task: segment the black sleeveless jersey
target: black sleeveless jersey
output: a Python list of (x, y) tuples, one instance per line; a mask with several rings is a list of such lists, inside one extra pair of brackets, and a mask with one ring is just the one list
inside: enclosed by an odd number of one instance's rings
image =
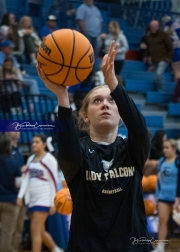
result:
[(142, 170), (150, 149), (150, 142), (144, 118), (137, 108), (135, 104), (122, 87), (118, 85), (116, 89), (111, 94), (117, 105), (120, 114), (128, 130), (128, 139), (117, 137), (114, 143), (107, 145), (97, 143), (92, 141), (89, 136), (78, 139), (77, 132), (71, 112), (71, 109), (60, 107), (58, 113), (59, 123), (63, 126), (58, 134), (58, 158), (60, 166), (63, 172), (71, 194), (73, 202), (73, 209), (70, 232), (70, 238), (68, 248), (68, 252), (150, 252), (152, 248), (149, 235), (147, 231), (146, 217), (144, 208), (142, 186), (141, 187)]

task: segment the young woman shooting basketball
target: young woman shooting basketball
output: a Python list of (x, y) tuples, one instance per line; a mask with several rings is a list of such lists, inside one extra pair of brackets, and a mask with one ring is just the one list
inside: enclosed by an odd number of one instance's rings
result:
[[(144, 119), (132, 100), (118, 83), (114, 71), (114, 59), (117, 52), (118, 46), (112, 42), (108, 54), (104, 56), (102, 66), (106, 86), (97, 87), (89, 92), (85, 98), (80, 112), (80, 116), (83, 120), (89, 131), (89, 136), (79, 139), (78, 138), (69, 103), (68, 94), (67, 90), (62, 86), (54, 84), (47, 80), (42, 70), (37, 67), (38, 72), (40, 77), (48, 88), (55, 93), (58, 99), (59, 107), (58, 115), (59, 117), (59, 122), (62, 126), (59, 133), (58, 156), (60, 166), (65, 176), (66, 181), (70, 190), (73, 202), (73, 212), (72, 214), (68, 252), (150, 252), (152, 249), (146, 226), (146, 219), (143, 200), (141, 183), (142, 175), (142, 169), (147, 158), (150, 147), (150, 143), (147, 130)], [(118, 125), (122, 118), (128, 129), (128, 139), (123, 139), (117, 136)], [(148, 241), (146, 243), (142, 241), (142, 237)]]

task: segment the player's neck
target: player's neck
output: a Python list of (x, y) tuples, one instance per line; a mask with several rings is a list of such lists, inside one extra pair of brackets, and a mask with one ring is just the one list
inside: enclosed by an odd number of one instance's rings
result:
[(90, 132), (90, 137), (92, 141), (99, 142), (105, 142), (110, 143), (110, 144), (114, 142), (117, 136), (117, 131), (111, 131), (107, 133), (108, 132), (103, 132), (103, 130), (102, 129), (98, 131), (93, 129), (91, 129)]
[(39, 159), (41, 159), (46, 153), (46, 151), (44, 150), (42, 150), (35, 153), (36, 154), (36, 158)]
[(171, 156), (166, 158), (166, 162), (169, 163), (173, 162), (176, 158), (178, 156), (175, 154)]

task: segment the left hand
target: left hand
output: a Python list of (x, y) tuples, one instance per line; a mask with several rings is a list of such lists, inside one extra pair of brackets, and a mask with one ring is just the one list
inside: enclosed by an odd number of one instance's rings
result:
[(180, 212), (180, 207), (179, 209), (180, 204), (180, 200), (177, 196), (174, 204), (173, 206), (173, 210), (174, 209), (178, 212)]
[(114, 69), (114, 60), (118, 50), (119, 44), (116, 44), (115, 46), (115, 41), (112, 41), (110, 46), (108, 54), (105, 55), (102, 62), (102, 71), (104, 75), (104, 80), (105, 82), (108, 86), (110, 88), (111, 92), (115, 89), (118, 84), (118, 81), (115, 74)]
[(56, 208), (54, 207), (50, 207), (49, 211), (49, 215), (54, 215), (56, 212)]

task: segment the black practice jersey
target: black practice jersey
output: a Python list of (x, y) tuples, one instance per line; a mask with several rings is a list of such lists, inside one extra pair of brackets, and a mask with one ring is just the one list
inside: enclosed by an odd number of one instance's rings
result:
[(144, 118), (137, 108), (135, 104), (122, 87), (119, 84), (111, 94), (117, 105), (119, 112), (128, 130), (128, 140), (117, 136), (114, 143), (107, 145), (97, 143), (92, 141), (89, 136), (79, 139), (70, 108), (59, 107), (58, 118), (61, 126), (58, 138), (58, 157), (60, 166), (63, 172), (71, 194), (73, 202), (73, 212), (72, 214), (68, 252), (150, 252), (152, 248), (149, 241), (149, 236), (147, 230), (141, 182), (142, 176), (142, 169), (149, 153), (150, 143)]

